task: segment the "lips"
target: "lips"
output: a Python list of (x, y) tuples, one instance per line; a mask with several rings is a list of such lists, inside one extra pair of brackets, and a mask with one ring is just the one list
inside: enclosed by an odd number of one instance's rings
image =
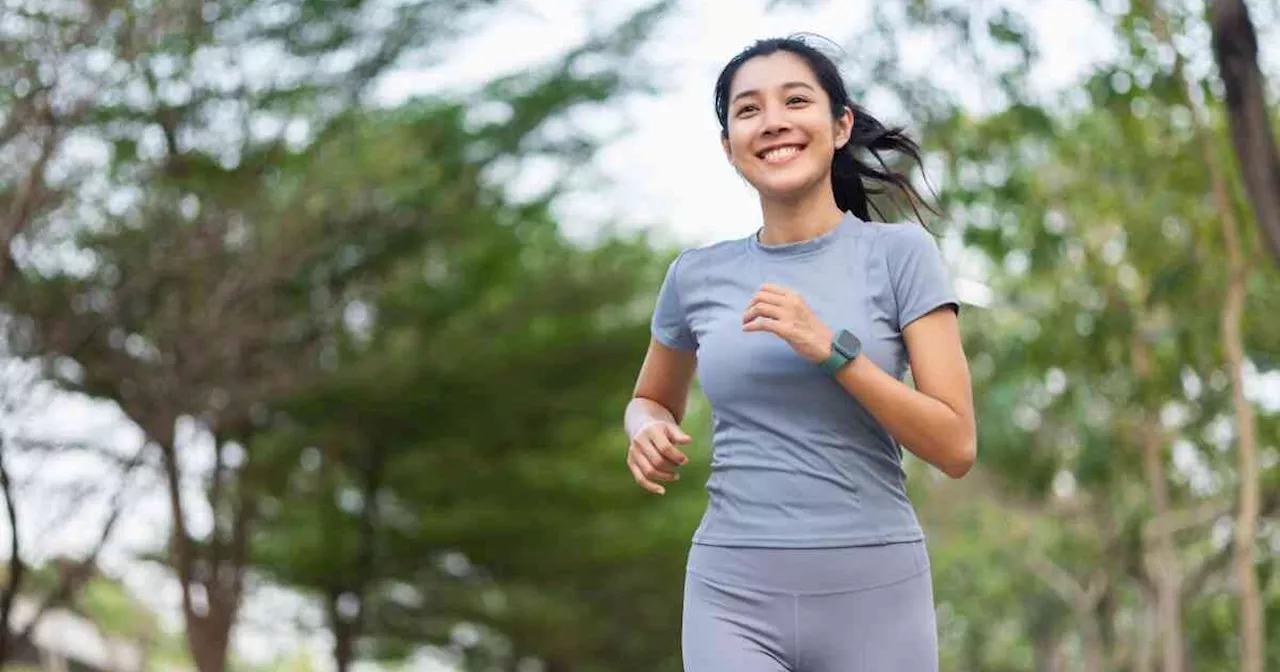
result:
[(802, 144), (787, 144), (774, 146), (757, 153), (756, 156), (768, 164), (780, 164), (785, 163), (796, 157), (806, 146)]

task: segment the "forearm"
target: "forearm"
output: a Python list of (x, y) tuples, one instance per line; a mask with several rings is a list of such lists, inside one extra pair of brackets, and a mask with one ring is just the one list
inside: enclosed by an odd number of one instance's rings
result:
[(866, 356), (859, 356), (839, 371), (835, 379), (879, 421), (892, 436), (915, 455), (953, 478), (960, 478), (968, 472), (976, 458), (976, 429), (972, 417), (931, 396), (912, 388), (885, 372)]
[(631, 437), (644, 426), (654, 421), (663, 421), (678, 425), (679, 421), (671, 409), (655, 401), (641, 397), (634, 397), (629, 401), (624, 414), (624, 429), (628, 437)]

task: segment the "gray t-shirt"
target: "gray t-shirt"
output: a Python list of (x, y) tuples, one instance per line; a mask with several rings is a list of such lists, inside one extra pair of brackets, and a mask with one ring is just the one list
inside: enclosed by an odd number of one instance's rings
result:
[(932, 234), (919, 225), (865, 222), (848, 213), (838, 227), (818, 238), (782, 245), (763, 245), (756, 235), (684, 251), (672, 263), (660, 290), (652, 320), (652, 335), (667, 347), (697, 352), (697, 375), (713, 411), (713, 446), (708, 505), (693, 541), (709, 545), (802, 548), (868, 545), (918, 540), (924, 537), (905, 490), (901, 448), (885, 429), (837, 382), (771, 332), (743, 332), (741, 318), (752, 295), (767, 281), (797, 291), (831, 330), (849, 329), (863, 342), (863, 355), (901, 381), (909, 365), (901, 330), (912, 321), (943, 305), (960, 310)]

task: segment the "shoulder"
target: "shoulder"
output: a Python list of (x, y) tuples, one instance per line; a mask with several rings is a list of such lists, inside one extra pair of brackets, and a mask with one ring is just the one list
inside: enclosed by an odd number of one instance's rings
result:
[(681, 253), (681, 257), (689, 259), (691, 264), (711, 263), (736, 259), (746, 252), (747, 238), (736, 238), (709, 243), (701, 246), (687, 248)]
[(733, 263), (740, 259), (746, 252), (746, 237), (709, 243), (699, 246), (686, 248), (681, 251), (673, 263), (673, 272), (680, 277), (682, 282), (699, 269), (703, 270), (728, 263)]
[(924, 253), (937, 253), (938, 245), (933, 234), (921, 224), (914, 222), (901, 222), (899, 223), (872, 223), (881, 249), (891, 264)]

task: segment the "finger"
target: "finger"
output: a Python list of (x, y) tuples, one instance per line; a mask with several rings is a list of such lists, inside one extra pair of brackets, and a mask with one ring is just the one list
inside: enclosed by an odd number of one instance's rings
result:
[(648, 462), (648, 469), (644, 469), (646, 476), (653, 478), (656, 473), (667, 473), (675, 476), (677, 464), (665, 458), (655, 446), (649, 445), (639, 444), (638, 447), (639, 452), (638, 461), (642, 462), (642, 469), (647, 466), (643, 463)]
[(789, 300), (787, 296), (780, 294), (761, 290), (752, 296), (751, 300), (748, 305), (751, 306), (759, 304), (778, 305), (786, 305)]
[(748, 323), (759, 318), (766, 318), (774, 320), (781, 320), (785, 315), (785, 311), (781, 306), (763, 303), (755, 303), (750, 306), (743, 315), (743, 322)]
[(692, 438), (676, 425), (668, 424), (666, 428), (668, 438), (676, 443), (685, 444), (692, 442)]
[(759, 292), (763, 294), (786, 298), (793, 296), (795, 292), (785, 287), (771, 283), (763, 283), (759, 289)]
[(627, 461), (628, 467), (637, 483), (646, 490), (661, 495), (665, 493), (665, 489), (661, 486), (647, 479), (644, 475), (632, 456), (629, 453)]
[(649, 480), (655, 482), (669, 483), (680, 480), (680, 474), (658, 469), (652, 469), (646, 470), (642, 465), (641, 472)]
[(669, 438), (664, 437), (664, 440), (659, 441), (655, 441), (655, 446), (660, 454), (669, 462), (682, 466), (688, 462), (688, 458), (670, 442)]
[(790, 329), (785, 321), (767, 318), (756, 319), (743, 325), (743, 331), (748, 332), (769, 332), (785, 339), (790, 332)]

